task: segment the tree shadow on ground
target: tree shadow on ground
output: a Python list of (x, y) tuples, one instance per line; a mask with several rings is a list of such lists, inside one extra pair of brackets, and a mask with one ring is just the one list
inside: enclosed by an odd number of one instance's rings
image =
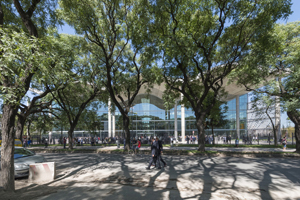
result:
[[(269, 189), (272, 185), (272, 175), (283, 175), (294, 185), (298, 187), (300, 180), (300, 175), (295, 177), (293, 173), (299, 173), (299, 167), (300, 161), (291, 159), (262, 159), (223, 157), (174, 156), (165, 156), (168, 167), (161, 170), (154, 170), (146, 171), (145, 168), (151, 156), (147, 155), (136, 156), (122, 155), (90, 154), (64, 154), (60, 155), (56, 154), (46, 156), (49, 161), (58, 161), (57, 168), (60, 173), (58, 178), (52, 182), (41, 185), (32, 184), (17, 190), (15, 195), (8, 198), (13, 199), (20, 199), (20, 195), (25, 199), (54, 199), (58, 200), (69, 199), (140, 199), (210, 199), (214, 197), (235, 199), (240, 194), (256, 199), (273, 199)], [(94, 179), (82, 180), (76, 179), (88, 171), (92, 171)], [(103, 169), (115, 171), (108, 174), (102, 174)], [(187, 183), (187, 188), (181, 186)], [(246, 185), (240, 185), (244, 181)], [(282, 185), (278, 185), (275, 187), (282, 187)]]

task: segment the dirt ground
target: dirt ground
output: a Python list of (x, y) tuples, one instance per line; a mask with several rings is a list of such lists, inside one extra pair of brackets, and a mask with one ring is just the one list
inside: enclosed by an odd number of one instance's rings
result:
[(52, 162), (56, 162), (57, 170), (57, 176), (54, 181), (40, 185), (28, 183), (28, 178), (16, 179), (15, 183), (16, 187), (16, 192), (12, 194), (7, 194), (0, 189), (0, 200), (39, 199), (37, 200), (92, 199), (181, 199), (296, 199), (300, 199), (300, 159), (274, 158), (250, 158), (216, 157), (178, 156), (163, 156), (168, 166), (160, 170), (156, 169), (146, 170), (145, 168), (150, 159), (147, 155), (132, 156), (128, 155), (102, 154), (43, 154), (47, 161)]

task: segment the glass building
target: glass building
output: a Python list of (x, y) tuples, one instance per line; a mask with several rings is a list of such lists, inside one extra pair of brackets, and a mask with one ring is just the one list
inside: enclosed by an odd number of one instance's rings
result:
[[(163, 84), (161, 85), (155, 85), (149, 95), (145, 89), (141, 89), (134, 102), (129, 114), (130, 118), (130, 127), (131, 137), (160, 136), (158, 137), (167, 138), (171, 135), (179, 140), (179, 141), (186, 136), (197, 135), (196, 118), (193, 110), (184, 106), (179, 104), (178, 98), (174, 103), (174, 107), (171, 109), (166, 109), (162, 98), (165, 88)], [(225, 117), (227, 119), (227, 123), (222, 127), (214, 127), (213, 131), (217, 142), (221, 140), (221, 138), (231, 136), (233, 141), (237, 136), (239, 138), (248, 137), (248, 135), (268, 135), (270, 131), (270, 126), (268, 129), (269, 120), (265, 117), (256, 117), (252, 112), (250, 102), (248, 102), (248, 93), (244, 89), (233, 84), (223, 86), (225, 90), (228, 94), (226, 99), (222, 99), (226, 102), (228, 108)], [(110, 102), (108, 102), (107, 106), (103, 106), (98, 109), (97, 126), (93, 133), (101, 138), (119, 136), (124, 136), (122, 116), (118, 109), (114, 109)], [(74, 132), (74, 137), (89, 137), (91, 132), (77, 128)], [(67, 135), (67, 132), (64, 128), (64, 131), (55, 130), (51, 131), (53, 135), (60, 135), (60, 131)], [(280, 123), (280, 114), (273, 116), (276, 123)], [(205, 131), (206, 135), (212, 135), (212, 129), (206, 129)], [(280, 135), (280, 128), (277, 134)], [(280, 106), (278, 108), (280, 111)], [(259, 126), (255, 124), (260, 124)]]
[[(183, 105), (179, 105), (175, 104), (174, 108), (167, 110), (164, 105), (162, 98), (159, 98), (159, 95), (149, 94), (139, 94), (136, 98), (133, 106), (130, 111), (130, 126), (131, 136), (135, 137), (146, 136), (158, 136), (166, 138), (167, 137), (172, 136), (180, 138), (190, 135), (197, 135), (196, 120), (193, 110), (187, 108)], [(231, 135), (231, 137), (241, 137), (246, 133), (247, 127), (247, 114), (248, 96), (247, 94), (243, 94), (232, 99), (227, 102), (228, 110), (226, 113), (226, 118), (229, 122), (223, 127), (218, 127), (214, 128), (214, 134), (219, 137)], [(111, 112), (108, 107), (102, 107), (98, 112), (101, 122), (101, 129), (99, 132), (100, 137), (120, 136), (123, 135), (122, 117), (119, 111)], [(211, 129), (206, 129), (206, 134), (208, 135), (212, 134)]]

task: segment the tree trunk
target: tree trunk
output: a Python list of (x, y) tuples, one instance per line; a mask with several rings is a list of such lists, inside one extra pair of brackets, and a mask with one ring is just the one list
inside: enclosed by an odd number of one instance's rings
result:
[(278, 144), (277, 132), (279, 128), (278, 124), (274, 129), (273, 127), (274, 141), (274, 145), (277, 146)]
[(22, 138), (25, 124), (25, 118), (23, 116), (19, 115), (18, 116), (17, 125), (16, 134), (16, 138), (21, 140), (22, 142)]
[(300, 153), (300, 114), (296, 111), (288, 111), (287, 114), (288, 116), (295, 125), (295, 130), (296, 146), (296, 152)]
[(213, 145), (215, 145), (215, 138), (213, 128), (213, 123), (211, 123), (212, 125), (211, 124), (212, 128), (212, 133), (213, 141)]
[(30, 131), (31, 121), (28, 121), (27, 132), (28, 137), (30, 137)]
[(278, 145), (278, 141), (277, 134), (276, 134), (279, 127), (278, 128), (278, 124), (276, 127), (271, 117), (268, 112), (269, 106), (268, 106), (265, 112), (267, 115), (272, 125), (272, 127), (274, 138), (274, 145), (277, 146)]
[(299, 124), (295, 124), (295, 131), (296, 145), (296, 152), (300, 153), (300, 128)]
[(3, 109), (3, 113), (1, 121), (2, 127), (2, 137), (1, 158), (1, 173), (2, 183), (4, 191), (10, 192), (14, 192), (15, 188), (14, 178), (14, 146), (15, 132), (14, 128), (15, 122), (15, 118), (17, 114), (17, 109), (13, 106), (8, 104), (4, 104)]
[(125, 145), (125, 149), (129, 151), (130, 149), (130, 131), (129, 126), (130, 120), (128, 116), (123, 116), (123, 126), (125, 134), (126, 143)]
[(69, 145), (69, 149), (73, 149), (73, 133), (76, 125), (74, 124), (73, 123), (70, 127), (69, 131), (68, 132)]
[(205, 115), (201, 114), (200, 115), (198, 118), (196, 115), (196, 124), (198, 131), (198, 142), (199, 148), (198, 146), (198, 151), (204, 152), (205, 150), (205, 133), (204, 120), (203, 120)]

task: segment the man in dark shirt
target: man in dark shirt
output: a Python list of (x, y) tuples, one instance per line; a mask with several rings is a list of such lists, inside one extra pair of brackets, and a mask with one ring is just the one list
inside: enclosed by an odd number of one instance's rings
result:
[(148, 170), (150, 170), (150, 166), (154, 163), (156, 163), (157, 155), (157, 145), (154, 139), (152, 139), (151, 148), (151, 156), (152, 156), (149, 164), (148, 167), (145, 168)]
[[(157, 160), (155, 161), (158, 161), (158, 167), (159, 165), (158, 169), (162, 169), (161, 168), (160, 162), (161, 160), (164, 165), (165, 168), (167, 166), (165, 161), (163, 159), (161, 153), (162, 155), (163, 149), (162, 142), (157, 138), (159, 137), (156, 137), (156, 141), (158, 149), (157, 156)], [(155, 165), (156, 167), (156, 164)]]
[(66, 138), (65, 137), (63, 138), (64, 150), (66, 147)]

